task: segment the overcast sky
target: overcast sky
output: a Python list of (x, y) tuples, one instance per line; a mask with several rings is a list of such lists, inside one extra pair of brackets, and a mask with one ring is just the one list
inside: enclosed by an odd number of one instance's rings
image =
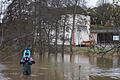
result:
[[(96, 3), (98, 0), (86, 0), (88, 3), (87, 4), (88, 7), (95, 7), (96, 6)], [(112, 2), (112, 0), (106, 0), (107, 2)], [(2, 1), (5, 1), (5, 0), (2, 0)], [(1, 2), (1, 0), (0, 1)], [(6, 0), (7, 1), (7, 0)], [(1, 4), (0, 4), (1, 5)]]
[(88, 7), (95, 7), (96, 6), (96, 2), (99, 0), (87, 0), (88, 3), (87, 4)]
[[(96, 7), (97, 3), (98, 0), (87, 0), (87, 6), (90, 7)], [(106, 0), (107, 3), (112, 3), (113, 0)]]
[[(88, 7), (95, 7), (97, 4), (96, 3), (99, 0), (86, 0), (87, 1), (87, 5)], [(108, 2), (112, 3), (113, 0), (106, 0)], [(1, 5), (1, 1), (5, 1), (5, 0), (0, 0), (0, 5)], [(6, 1), (8, 1), (6, 0)], [(117, 0), (116, 1), (117, 1)]]

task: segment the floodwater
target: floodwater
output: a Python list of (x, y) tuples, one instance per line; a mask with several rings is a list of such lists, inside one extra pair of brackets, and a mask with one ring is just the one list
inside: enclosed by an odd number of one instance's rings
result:
[(36, 64), (33, 64), (32, 67), (32, 74), (29, 76), (22, 75), (21, 71), (21, 67), (19, 63), (20, 58), (19, 57), (15, 55), (16, 56), (2, 57), (0, 59), (0, 80), (120, 80), (120, 58), (116, 56), (109, 58), (92, 57), (90, 57), (83, 55), (75, 55), (65, 54), (63, 59), (61, 54), (59, 54), (56, 56), (53, 54), (47, 55), (49, 54), (40, 55), (36, 55), (39, 53), (34, 53), (34, 55), (33, 57), (36, 62)]

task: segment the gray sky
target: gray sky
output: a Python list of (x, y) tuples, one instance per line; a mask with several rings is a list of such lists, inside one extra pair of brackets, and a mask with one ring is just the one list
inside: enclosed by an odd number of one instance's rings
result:
[[(87, 0), (88, 3), (87, 4), (88, 7), (95, 7), (96, 6), (96, 3), (98, 0)], [(112, 3), (113, 0), (106, 0), (108, 2)], [(5, 1), (5, 0), (0, 0), (0, 5), (1, 5), (1, 1)], [(7, 1), (7, 0), (6, 0)], [(117, 1), (117, 0), (116, 0)]]
[[(98, 0), (87, 0), (87, 6), (90, 7), (96, 7), (97, 3)], [(106, 0), (107, 4), (108, 2), (111, 3), (112, 3), (113, 0)], [(116, 1), (117, 1), (118, 0), (116, 0)]]
[(88, 3), (87, 4), (88, 7), (95, 7), (96, 6), (96, 2), (99, 0), (87, 0)]

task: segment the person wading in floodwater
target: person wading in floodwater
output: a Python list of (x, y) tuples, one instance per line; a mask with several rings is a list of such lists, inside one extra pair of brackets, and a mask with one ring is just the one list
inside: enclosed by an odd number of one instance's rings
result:
[(34, 64), (35, 64), (35, 62), (30, 56), (30, 50), (29, 49), (25, 49), (24, 52), (23, 58), (21, 59), (20, 63), (22, 66), (22, 73), (25, 75), (30, 75), (31, 73), (31, 65)]

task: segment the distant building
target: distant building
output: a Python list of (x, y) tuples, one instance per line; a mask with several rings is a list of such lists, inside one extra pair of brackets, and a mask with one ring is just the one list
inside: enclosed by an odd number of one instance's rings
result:
[(105, 28), (105, 27), (102, 29), (97, 29), (91, 28), (90, 32), (91, 30), (91, 39), (95, 41), (96, 44), (107, 44), (114, 43), (116, 43), (114, 44), (119, 43), (120, 39), (120, 29), (116, 29), (112, 27), (110, 28)]
[[(75, 19), (75, 29), (73, 35), (72, 33), (73, 39), (72, 38), (73, 42), (72, 42), (74, 46), (75, 45), (83, 45), (81, 44), (85, 41), (90, 41), (89, 34), (90, 36), (90, 29), (89, 31), (90, 27), (90, 16), (80, 15), (81, 14), (76, 14)], [(73, 15), (70, 14), (66, 15), (68, 16), (67, 19), (66, 27), (65, 36), (65, 45), (70, 45), (70, 41), (72, 29), (73, 23)], [(61, 45), (63, 41), (62, 39), (63, 37), (63, 32), (62, 34), (63, 29), (62, 28), (59, 34), (58, 44)], [(53, 39), (53, 43), (55, 40), (56, 39)], [(54, 32), (53, 33), (54, 35)]]

